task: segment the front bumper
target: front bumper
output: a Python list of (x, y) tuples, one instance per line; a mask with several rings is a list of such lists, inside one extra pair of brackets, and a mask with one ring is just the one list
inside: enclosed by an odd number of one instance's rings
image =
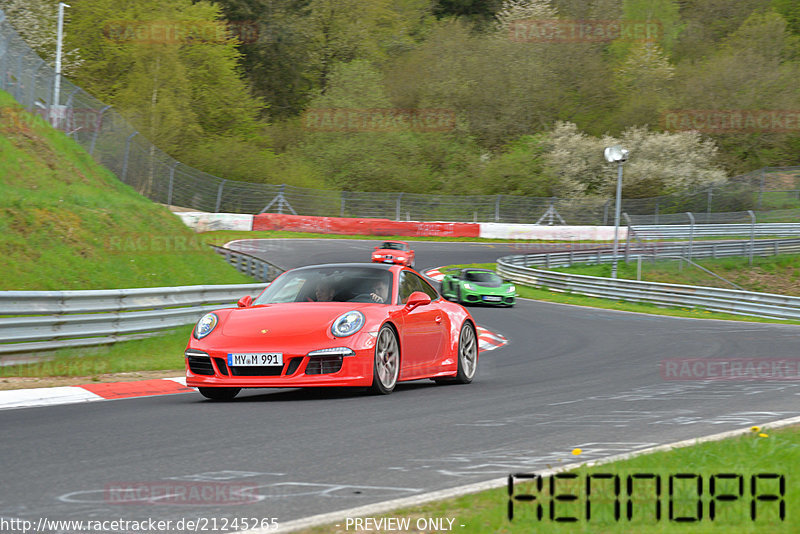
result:
[(474, 292), (470, 292), (462, 289), (462, 293), (461, 297), (462, 301), (472, 304), (501, 305), (511, 305), (515, 304), (516, 298), (516, 294), (486, 294)]
[(186, 351), (185, 361), (186, 367), (186, 384), (190, 387), (227, 387), (258, 388), (281, 387), (281, 388), (339, 386), (366, 387), (372, 385), (373, 373), (374, 351), (370, 349), (361, 350), (350, 356), (312, 356), (301, 354), (284, 354), (283, 365), (264, 367), (236, 367), (227, 365), (227, 351), (190, 349)]

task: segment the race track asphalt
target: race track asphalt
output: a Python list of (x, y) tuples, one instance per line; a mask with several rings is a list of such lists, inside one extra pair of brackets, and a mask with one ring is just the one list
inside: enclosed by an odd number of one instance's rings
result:
[[(581, 447), (583, 459), (592, 459), (800, 415), (798, 381), (699, 381), (664, 375), (664, 361), (677, 358), (793, 358), (797, 351), (798, 326), (671, 318), (523, 300), (514, 309), (470, 308), (478, 323), (509, 338), (509, 345), (482, 355), (476, 379), (471, 385), (437, 385), (429, 381), (400, 384), (391, 396), (377, 397), (350, 390), (251, 390), (229, 403), (213, 403), (194, 393), (96, 403), (0, 411), (2, 474), (0, 518), (100, 519), (277, 518), (280, 522), (538, 469), (574, 461), (569, 451)], [(305, 263), (353, 261), (372, 251), (373, 242), (295, 241), (269, 244), (255, 252), (286, 268)], [(510, 246), (431, 243), (416, 243), (419, 269), (447, 264), (488, 261), (509, 253)], [(257, 501), (242, 504), (235, 490), (256, 487)], [(195, 491), (196, 503), (163, 495)], [(215, 495), (196, 493), (204, 488), (216, 489)]]

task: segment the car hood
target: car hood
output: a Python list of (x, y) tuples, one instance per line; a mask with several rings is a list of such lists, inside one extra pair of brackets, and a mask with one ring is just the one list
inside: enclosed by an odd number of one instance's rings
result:
[(379, 254), (383, 255), (384, 254), (403, 255), (407, 254), (409, 251), (398, 250), (394, 249), (376, 249), (373, 254)]
[(296, 336), (305, 336), (329, 330), (334, 320), (344, 313), (353, 310), (361, 311), (368, 318), (369, 314), (364, 311), (365, 308), (376, 307), (375, 304), (336, 302), (311, 302), (307, 303), (289, 303), (273, 304), (234, 309), (229, 313), (223, 322), (221, 333), (225, 336), (236, 337), (251, 337), (267, 334), (271, 337)]
[(499, 282), (480, 282), (470, 281), (464, 280), (464, 283), (468, 283), (474, 285), (486, 288), (499, 288), (507, 284), (501, 281)]

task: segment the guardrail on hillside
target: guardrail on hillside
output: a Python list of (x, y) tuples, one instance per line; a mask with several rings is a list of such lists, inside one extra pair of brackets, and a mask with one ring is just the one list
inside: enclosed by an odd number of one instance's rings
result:
[(220, 255), (224, 256), (226, 261), (242, 273), (252, 277), (263, 282), (271, 282), (285, 270), (263, 259), (244, 253), (222, 247), (211, 245), (211, 248)]
[(0, 315), (13, 316), (0, 318), (0, 354), (22, 353), (61, 348), (91, 346), (138, 338), (145, 334), (194, 323), (205, 313), (213, 309), (234, 306), (238, 299), (247, 294), (254, 295), (264, 288), (266, 284), (240, 284), (232, 285), (192, 286), (103, 290), (55, 291), (0, 291)]
[(642, 302), (665, 306), (679, 306), (703, 308), (712, 311), (741, 315), (785, 319), (800, 319), (800, 297), (707, 287), (659, 283), (588, 276), (534, 269), (528, 266), (532, 255), (517, 255), (504, 257), (498, 260), (497, 272), (502, 276), (520, 284), (546, 288), (553, 291), (574, 293), (588, 296), (635, 302)]
[(673, 239), (688, 239), (700, 237), (736, 237), (747, 236), (761, 237), (784, 236), (800, 236), (800, 223), (759, 223), (755, 224), (702, 224), (692, 225), (688, 224), (682, 225), (638, 225), (629, 227), (641, 240)]
[[(642, 246), (627, 246), (618, 253), (617, 258), (621, 261), (637, 260), (640, 256), (643, 260), (654, 261), (661, 259), (674, 259), (680, 255), (687, 259), (732, 257), (737, 256), (768, 256), (782, 254), (800, 253), (800, 238), (750, 241), (683, 243), (655, 243)], [(608, 247), (585, 250), (572, 250), (561, 252), (543, 252), (512, 256), (516, 258), (523, 258), (526, 266), (535, 266), (548, 268), (557, 267), (566, 267), (576, 264), (597, 264), (610, 263), (614, 260), (613, 250)]]

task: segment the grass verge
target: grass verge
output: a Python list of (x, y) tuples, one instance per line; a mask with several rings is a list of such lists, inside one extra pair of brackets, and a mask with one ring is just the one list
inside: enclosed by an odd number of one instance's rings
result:
[(29, 114), (7, 93), (0, 91), (0, 202), (0, 254), (4, 260), (0, 290), (47, 290), (149, 287), (204, 284), (246, 283), (253, 281), (227, 264), (165, 207), (153, 203), (119, 180), (109, 171), (95, 162), (87, 152), (69, 137), (54, 129), (40, 117)]
[[(765, 292), (786, 295), (800, 295), (800, 255), (788, 254), (765, 257), (754, 257), (752, 267), (746, 257), (729, 257), (725, 258), (692, 260), (696, 263), (748, 291)], [(660, 261), (655, 263), (642, 261), (642, 280), (654, 282), (672, 283), (734, 289), (731, 285), (693, 266), (675, 261)], [(584, 275), (610, 277), (612, 265), (576, 265), (571, 267), (555, 268), (550, 270)], [(622, 262), (618, 264), (618, 278), (637, 279), (637, 262), (626, 263)]]
[[(515, 478), (514, 496), (531, 495), (535, 500), (513, 500), (513, 519), (509, 520), (509, 493), (506, 487), (399, 510), (372, 518), (375, 522), (381, 518), (399, 520), (407, 519), (411, 528), (400, 532), (437, 532), (435, 528), (413, 528), (424, 525), (428, 519), (453, 520), (451, 531), (467, 534), (544, 532), (551, 533), (629, 533), (633, 532), (684, 533), (759, 532), (782, 533), (797, 532), (797, 518), (800, 513), (800, 485), (795, 483), (800, 473), (800, 426), (771, 430), (759, 429), (742, 436), (654, 453), (592, 467), (581, 467), (557, 478), (544, 479), (540, 488), (538, 482)], [(303, 534), (344, 533), (355, 529), (342, 520), (338, 526), (334, 524), (302, 530)], [(359, 532), (388, 532), (388, 529), (364, 528)], [(619, 479), (619, 491), (614, 491), (615, 476)], [(714, 505), (714, 519), (710, 518), (712, 501)], [(782, 521), (780, 510), (781, 504), (785, 507)], [(755, 502), (755, 518), (750, 514)], [(576, 521), (556, 521), (558, 517)], [(591, 493), (586, 495), (590, 479)], [(781, 475), (784, 482), (783, 491), (780, 484)], [(591, 513), (587, 519), (587, 502)], [(656, 520), (656, 508), (661, 514)]]
[(63, 349), (40, 354), (48, 359), (45, 359), (30, 363), (0, 367), (0, 390), (74, 384), (95, 382), (124, 380), (127, 376), (135, 379), (141, 377), (141, 373), (158, 374), (165, 376), (181, 376), (184, 372), (184, 360), (183, 353), (193, 326), (189, 325), (167, 331), (157, 336), (96, 347)]

